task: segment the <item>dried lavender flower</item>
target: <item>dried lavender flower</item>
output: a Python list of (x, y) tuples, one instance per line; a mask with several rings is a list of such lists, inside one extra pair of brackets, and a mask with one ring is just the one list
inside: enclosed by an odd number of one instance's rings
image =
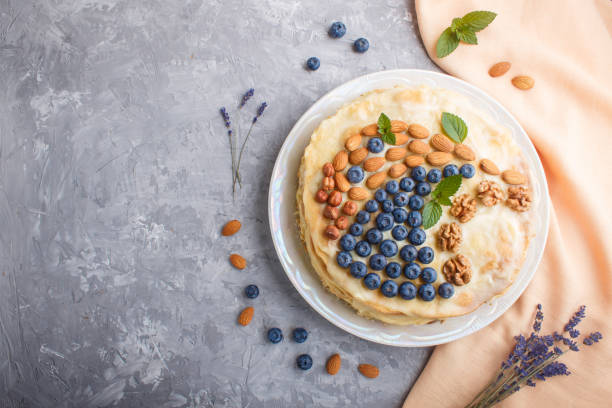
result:
[(252, 88), (250, 88), (242, 97), (241, 101), (239, 105), (239, 108), (242, 108), (254, 94), (254, 89)]
[(252, 122), (253, 124), (257, 122), (258, 118), (261, 117), (265, 110), (267, 106), (268, 106), (266, 102), (264, 102), (258, 107), (256, 115), (253, 119)]

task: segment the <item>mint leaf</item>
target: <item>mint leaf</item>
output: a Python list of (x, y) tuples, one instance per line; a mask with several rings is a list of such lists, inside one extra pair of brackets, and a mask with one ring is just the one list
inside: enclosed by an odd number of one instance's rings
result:
[(459, 40), (465, 43), (470, 44), (478, 44), (476, 36), (474, 32), (469, 29), (460, 29), (456, 31), (456, 34)]
[(452, 32), (455, 32), (464, 28), (461, 18), (454, 18), (452, 21), (451, 27), (450, 27)]
[(435, 225), (441, 217), (442, 213), (442, 209), (440, 205), (435, 201), (429, 201), (424, 207), (422, 212), (423, 226), (424, 229), (428, 229)]
[(381, 135), (383, 135), (389, 132), (391, 127), (391, 122), (389, 118), (386, 114), (382, 113), (381, 113), (378, 120), (378, 130)]
[(390, 145), (394, 145), (396, 143), (396, 139), (395, 134), (390, 131), (387, 132), (381, 135), (381, 138), (383, 142)]
[(461, 26), (469, 28), (472, 32), (477, 32), (485, 28), (494, 20), (497, 15), (496, 13), (488, 11), (474, 11), (467, 14), (461, 18)]
[[(442, 201), (443, 198), (449, 198), (457, 192), (461, 185), (462, 180), (462, 176), (459, 174), (451, 176), (445, 178), (440, 182), (432, 193), (433, 198), (435, 195), (437, 201)], [(447, 202), (446, 200), (443, 201)]]
[(446, 197), (440, 197), (437, 201), (439, 204), (447, 206), (452, 206), (452, 202), (451, 202), (450, 198)]
[(447, 112), (443, 112), (441, 122), (444, 132), (448, 137), (456, 143), (462, 143), (467, 136), (468, 131), (467, 126), (463, 120), (459, 117), (453, 114)]
[(456, 49), (459, 44), (459, 40), (456, 35), (452, 30), (450, 26), (443, 31), (438, 40), (436, 46), (436, 54), (438, 58), (442, 58), (450, 54)]

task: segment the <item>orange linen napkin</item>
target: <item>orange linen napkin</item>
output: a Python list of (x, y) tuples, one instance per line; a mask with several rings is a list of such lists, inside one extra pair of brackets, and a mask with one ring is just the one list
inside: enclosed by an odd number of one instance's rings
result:
[[(436, 348), (423, 372), (407, 397), (404, 407), (463, 407), (489, 382), (514, 343), (513, 336), (519, 333), (528, 334), (537, 302), (543, 304), (545, 317), (542, 332), (546, 334), (562, 328), (574, 311), (582, 304), (587, 305), (587, 317), (579, 327), (583, 334), (598, 330), (605, 336), (600, 343), (563, 356), (561, 361), (567, 364), (573, 375), (552, 378), (534, 388), (527, 387), (500, 404), (506, 407), (612, 407), (612, 270), (611, 266), (612, 238), (612, 130), (612, 2), (608, 0), (561, 1), (557, 0), (461, 0), (416, 0), (416, 8), (421, 36), (431, 58), (445, 71), (480, 87), (497, 99), (517, 117), (538, 150), (547, 175), (553, 209), (548, 241), (542, 262), (532, 282), (516, 304), (492, 325), (464, 339)], [(435, 58), (435, 45), (440, 34), (454, 19), (474, 10), (492, 10), (499, 15), (486, 29), (477, 33), (478, 45), (461, 44), (453, 53), (442, 59)], [(534, 88), (524, 92), (513, 87), (510, 79), (517, 75), (528, 75), (536, 79)], [(493, 78), (488, 75), (489, 67), (500, 61), (511, 61), (512, 67), (503, 77)]]

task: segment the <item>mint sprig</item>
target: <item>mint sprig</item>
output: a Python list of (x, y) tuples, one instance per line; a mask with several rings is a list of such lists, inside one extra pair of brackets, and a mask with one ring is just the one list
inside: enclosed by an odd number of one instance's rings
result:
[(475, 33), (487, 27), (495, 18), (497, 14), (489, 11), (473, 11), (460, 18), (454, 18), (450, 26), (443, 31), (438, 40), (436, 46), (436, 54), (438, 58), (442, 58), (453, 52), (458, 46), (460, 41), (469, 44), (477, 44), (477, 38)]
[(450, 197), (454, 195), (460, 188), (462, 181), (462, 176), (458, 174), (444, 178), (437, 186), (431, 194), (431, 200), (424, 207), (422, 212), (423, 226), (424, 229), (429, 229), (437, 223), (441, 217), (442, 213), (442, 205), (451, 206), (452, 204)]
[(442, 115), (441, 122), (444, 133), (453, 141), (458, 144), (463, 142), (467, 136), (468, 130), (466, 123), (458, 116), (447, 112), (443, 112)]
[(384, 143), (392, 145), (396, 143), (396, 139), (395, 135), (391, 130), (391, 121), (387, 115), (383, 113), (381, 113), (378, 120), (378, 133), (380, 134), (381, 138)]

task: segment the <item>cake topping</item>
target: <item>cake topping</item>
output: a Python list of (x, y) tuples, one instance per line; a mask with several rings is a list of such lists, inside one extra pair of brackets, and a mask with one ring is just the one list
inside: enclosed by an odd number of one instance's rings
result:
[(389, 176), (393, 178), (397, 178), (403, 175), (407, 170), (408, 169), (406, 165), (400, 163), (396, 164), (395, 164), (390, 167), (388, 172)]
[(424, 159), (422, 156), (416, 155), (409, 155), (405, 160), (406, 165), (413, 168), (421, 165), (424, 163)]
[[(382, 157), (371, 157), (373, 158), (369, 158), (365, 161), (363, 166), (366, 171), (370, 172), (374, 172), (378, 170), (384, 165), (385, 161), (386, 160)], [(405, 149), (401, 149), (404, 150), (405, 152)]]
[(368, 151), (365, 147), (361, 147), (351, 152), (349, 156), (349, 162), (354, 165), (360, 164), (366, 157), (368, 155)]
[(471, 161), (475, 160), (475, 154), (471, 148), (463, 144), (457, 144), (455, 147), (454, 152), (457, 157), (463, 160), (467, 161)]
[(408, 145), (408, 150), (414, 153), (419, 154), (425, 154), (430, 152), (431, 150), (429, 146), (427, 144), (420, 140), (412, 140)]
[(514, 185), (525, 184), (526, 182), (526, 177), (521, 173), (515, 170), (507, 170), (503, 172), (501, 176), (504, 181), (508, 184)]
[(458, 252), (462, 239), (462, 233), (460, 225), (454, 222), (448, 224), (443, 224), (440, 229), (438, 233), (438, 245), (443, 251), (447, 251)]
[(336, 187), (340, 192), (345, 192), (349, 190), (350, 188), (350, 183), (344, 174), (345, 173), (337, 172), (334, 176)]
[(449, 153), (438, 151), (427, 154), (426, 158), (428, 163), (432, 165), (433, 166), (440, 166), (446, 164), (452, 160), (452, 155)]
[(335, 190), (330, 193), (327, 201), (330, 206), (335, 207), (339, 206), (342, 202), (343, 196), (342, 198), (342, 193), (336, 190)]
[(509, 207), (515, 211), (520, 212), (524, 212), (529, 210), (531, 206), (532, 200), (531, 194), (527, 188), (522, 186), (516, 187), (508, 187), (508, 198), (506, 202)]
[(324, 210), (323, 213), (324, 217), (334, 220), (338, 218), (339, 212), (338, 208), (327, 205)]
[(333, 190), (335, 183), (334, 179), (331, 177), (324, 177), (322, 181), (322, 189), (325, 190)]
[(359, 134), (355, 134), (351, 136), (346, 140), (345, 145), (346, 149), (352, 152), (353, 151), (360, 147), (362, 139), (361, 135)]
[(403, 159), (406, 156), (407, 152), (405, 148), (401, 147), (395, 147), (387, 150), (385, 158), (390, 161), (395, 161)]
[(324, 231), (325, 236), (329, 239), (332, 240), (336, 240), (340, 237), (340, 233), (337, 227), (333, 225), (328, 225)]
[(436, 134), (432, 136), (430, 141), (431, 145), (436, 149), (440, 151), (449, 153), (453, 151), (455, 147), (454, 143), (449, 139), (445, 136), (441, 134)]
[(479, 184), (477, 188), (478, 193), (478, 197), (485, 206), (490, 207), (495, 205), (499, 203), (503, 198), (503, 193), (500, 187), (496, 182), (489, 180), (482, 180)]
[(455, 285), (460, 286), (464, 285), (470, 282), (472, 274), (471, 269), (471, 264), (468, 258), (461, 254), (460, 254), (446, 261), (442, 268), (442, 272), (446, 280), (451, 283)]
[(342, 209), (343, 213), (350, 216), (354, 215), (357, 211), (357, 205), (355, 202), (351, 201), (346, 201)]
[(391, 125), (390, 130), (394, 133), (398, 133), (406, 131), (408, 128), (408, 124), (400, 120), (392, 120), (390, 121)]
[(411, 124), (408, 128), (408, 133), (413, 137), (417, 139), (424, 139), (428, 137), (429, 137), (429, 130), (423, 126), (419, 124)]
[(361, 133), (365, 136), (376, 136), (378, 132), (378, 124), (376, 123), (371, 123), (373, 124), (368, 125), (363, 128), (362, 127)]
[(464, 223), (472, 219), (476, 212), (476, 199), (471, 197), (467, 194), (463, 194), (454, 198), (452, 202), (452, 206), (450, 210), (451, 215), (455, 216), (460, 222)]
[(366, 186), (371, 189), (374, 189), (381, 185), (385, 180), (387, 176), (387, 172), (383, 171), (374, 174), (368, 177), (366, 181)]
[(347, 229), (348, 227), (349, 222), (347, 217), (343, 216), (341, 216), (336, 219), (335, 224), (338, 229), (343, 230)]
[(342, 150), (337, 153), (334, 158), (332, 162), (335, 171), (339, 172), (340, 171), (344, 170), (344, 169), (348, 163), (348, 154), (346, 151)]
[(499, 175), (500, 171), (496, 164), (492, 161), (488, 159), (485, 158), (480, 161), (480, 167), (485, 173), (493, 175)]
[(326, 177), (330, 177), (334, 175), (335, 172), (334, 167), (332, 163), (325, 163), (322, 169), (323, 173)]
[(359, 187), (352, 187), (348, 192), (348, 196), (353, 200), (359, 201), (364, 200), (369, 197), (369, 193), (366, 189)]

